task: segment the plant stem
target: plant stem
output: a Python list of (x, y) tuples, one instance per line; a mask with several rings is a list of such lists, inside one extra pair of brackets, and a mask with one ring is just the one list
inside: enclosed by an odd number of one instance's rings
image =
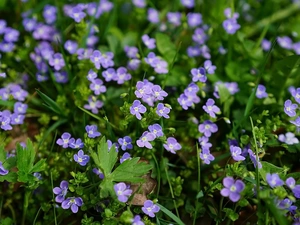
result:
[[(256, 168), (256, 193), (258, 202), (257, 206), (257, 210), (260, 215), (261, 208), (261, 205), (259, 196), (260, 188), (260, 181), (258, 167), (258, 161), (259, 159), (258, 154), (258, 150), (256, 136), (254, 129), (253, 121), (251, 116), (250, 115), (250, 119), (252, 131), (255, 147), (256, 153), (256, 159), (257, 163)], [(260, 221), (259, 219), (258, 221)], [(260, 224), (259, 222), (258, 224)]]
[(247, 38), (252, 36), (258, 32), (261, 29), (271, 24), (289, 17), (293, 14), (299, 11), (299, 5), (297, 4), (289, 4), (291, 5), (286, 8), (276, 12), (270, 16), (263, 19), (255, 23), (255, 25), (251, 25), (251, 28), (250, 26), (245, 28), (245, 39), (247, 36)]
[[(55, 204), (54, 202), (53, 207), (54, 219), (55, 225), (57, 225), (57, 220), (56, 215)], [(52, 172), (50, 172), (50, 176), (52, 189), (53, 189), (53, 181)], [(55, 198), (54, 194), (52, 191), (53, 200)]]
[(23, 209), (22, 224), (23, 225), (25, 225), (26, 217), (28, 206), (29, 199), (31, 192), (31, 191), (26, 188), (24, 198)]
[(169, 177), (167, 167), (167, 165), (164, 166), (166, 175), (170, 189), (171, 194), (173, 201), (177, 217), (180, 219), (179, 213), (177, 207), (177, 206), (174, 195), (173, 190)]
[[(201, 176), (201, 172), (200, 157), (200, 150), (197, 142), (196, 144), (197, 154), (197, 158), (198, 174), (197, 191), (197, 195), (201, 190), (201, 178), (200, 180)], [(195, 225), (197, 216), (198, 206), (198, 200), (196, 197), (195, 206), (195, 211), (193, 221), (193, 225)]]

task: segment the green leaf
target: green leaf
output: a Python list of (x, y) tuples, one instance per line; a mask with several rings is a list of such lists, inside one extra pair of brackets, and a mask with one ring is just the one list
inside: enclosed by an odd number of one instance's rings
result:
[(269, 173), (276, 173), (280, 175), (284, 175), (285, 176), (287, 171), (288, 170), (280, 167), (278, 167), (270, 163), (263, 161), (261, 161), (262, 167), (263, 168), (259, 170), (259, 172), (261, 176), (264, 180), (265, 182), (266, 180), (266, 174)]
[(163, 56), (165, 60), (169, 63), (171, 63), (173, 60), (176, 54), (176, 47), (174, 43), (173, 43), (168, 35), (161, 33), (156, 33), (155, 39), (156, 37), (156, 42), (158, 50)]
[(7, 217), (6, 218), (0, 221), (0, 225), (13, 225), (14, 223), (14, 222), (11, 218)]
[(199, 192), (198, 193), (196, 197), (198, 199), (203, 197), (204, 195), (202, 190)]
[(163, 206), (157, 203), (155, 204), (159, 206), (161, 211), (165, 213), (165, 214), (171, 218), (179, 225), (184, 225), (184, 224), (181, 220), (180, 218), (179, 218), (169, 210)]
[(14, 172), (10, 172), (6, 175), (2, 176), (0, 176), (0, 182), (2, 182), (6, 180), (8, 182), (17, 182), (17, 174)]
[(6, 152), (4, 148), (4, 146), (2, 143), (0, 146), (0, 161), (3, 162), (6, 160)]
[(277, 222), (277, 224), (283, 225), (287, 225), (290, 224), (286, 218), (286, 217), (283, 212), (282, 210), (278, 209), (274, 203), (275, 199), (274, 198), (270, 199), (271, 194), (270, 196), (269, 194), (269, 198), (265, 199), (262, 200), (264, 200), (266, 205), (269, 209), (271, 213), (272, 213), (274, 217)]
[(116, 195), (114, 191), (112, 179), (109, 177), (105, 177), (101, 183), (100, 186), (100, 198), (106, 198), (110, 196), (116, 197)]
[(223, 208), (225, 209), (221, 210), (225, 212), (227, 217), (232, 221), (236, 221), (239, 217), (238, 213), (234, 212), (235, 211), (229, 208)]
[(223, 104), (223, 109), (224, 113), (228, 118), (230, 114), (230, 108), (234, 100), (234, 99), (231, 95), (229, 91), (225, 86), (224, 84), (219, 84), (218, 86), (218, 90), (220, 98), (221, 104)]
[(40, 90), (36, 89), (37, 92), (42, 99), (45, 103), (44, 105), (48, 108), (54, 112), (59, 115), (65, 116), (65, 115), (62, 109), (58, 106), (56, 102), (54, 101), (49, 97), (42, 92)]
[(40, 160), (34, 165), (30, 171), (30, 173), (39, 172), (44, 170), (46, 165), (46, 163), (45, 165), (46, 159), (42, 159)]
[(144, 162), (139, 162), (139, 157), (135, 158), (133, 158), (125, 161), (116, 168), (111, 175), (113, 180), (117, 182), (123, 181), (128, 182), (134, 183), (143, 182), (144, 179), (140, 177), (144, 175), (151, 169), (152, 169), (152, 165), (150, 165)]
[(17, 171), (18, 177), (18, 181), (26, 183), (27, 182), (33, 182), (34, 178), (32, 174), (33, 172), (37, 172), (41, 171), (46, 168), (44, 167), (46, 158), (39, 161), (34, 165), (34, 162), (36, 153), (33, 146), (32, 142), (28, 139), (27, 138), (26, 148), (24, 148), (19, 144), (17, 144), (17, 163), (18, 173)]
[(100, 168), (103, 173), (105, 177), (109, 176), (114, 166), (117, 161), (117, 157), (118, 153), (116, 152), (114, 144), (111, 148), (109, 152), (108, 150), (108, 146), (105, 137), (103, 137), (97, 147), (97, 153), (92, 151), (91, 153), (91, 157), (92, 157), (96, 165)]
[(29, 173), (33, 166), (35, 155), (35, 151), (33, 147), (32, 142), (28, 139), (26, 144), (26, 148), (24, 148), (19, 144), (17, 144), (17, 161), (18, 173), (20, 172)]
[(286, 75), (294, 68), (300, 65), (300, 56), (298, 55), (290, 55), (292, 56), (288, 56), (281, 60), (275, 63), (275, 67)]

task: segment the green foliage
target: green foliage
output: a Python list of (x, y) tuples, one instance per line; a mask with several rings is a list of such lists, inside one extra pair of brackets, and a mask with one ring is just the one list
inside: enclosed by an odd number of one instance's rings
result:
[(28, 183), (30, 184), (34, 182), (34, 178), (33, 173), (43, 171), (45, 168), (45, 163), (46, 159), (42, 159), (34, 163), (35, 159), (36, 152), (31, 141), (28, 139), (26, 144), (26, 148), (23, 148), (19, 143), (17, 146), (17, 163), (18, 173), (17, 171), (18, 177), (18, 181), (21, 182)]
[(97, 147), (97, 153), (91, 150), (91, 155), (96, 165), (100, 168), (104, 175), (103, 181), (100, 185), (100, 195), (102, 198), (110, 196), (115, 196), (113, 188), (113, 182), (121, 182), (140, 183), (145, 180), (141, 177), (144, 175), (153, 167), (143, 162), (139, 162), (140, 157), (134, 158), (125, 161), (113, 170), (114, 167), (117, 161), (118, 155), (115, 149), (114, 144), (108, 151), (108, 146), (105, 137), (103, 137)]
[(176, 47), (168, 35), (160, 33), (156, 33), (156, 35), (155, 37), (157, 45), (158, 51), (162, 54), (164, 58), (168, 63), (172, 63), (176, 55)]

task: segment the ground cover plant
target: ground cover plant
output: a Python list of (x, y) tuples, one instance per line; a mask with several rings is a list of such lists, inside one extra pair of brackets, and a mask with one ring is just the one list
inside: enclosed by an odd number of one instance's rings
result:
[(179, 0), (102, 0), (98, 1), (42, 0), (0, 0), (0, 225), (22, 224), (77, 224), (90, 225), (131, 224), (135, 225), (166, 224), (223, 224), (300, 225), (300, 140), (300, 2), (296, 0), (234, 0), (223, 1)]

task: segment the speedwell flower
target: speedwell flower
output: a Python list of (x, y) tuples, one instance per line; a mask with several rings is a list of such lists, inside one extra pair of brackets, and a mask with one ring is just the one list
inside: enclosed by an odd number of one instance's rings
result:
[(223, 183), (224, 187), (221, 191), (221, 195), (225, 197), (229, 197), (230, 200), (234, 202), (237, 202), (240, 198), (240, 193), (244, 190), (245, 186), (245, 184), (240, 180), (236, 180), (236, 181), (231, 177), (226, 177), (223, 179)]

